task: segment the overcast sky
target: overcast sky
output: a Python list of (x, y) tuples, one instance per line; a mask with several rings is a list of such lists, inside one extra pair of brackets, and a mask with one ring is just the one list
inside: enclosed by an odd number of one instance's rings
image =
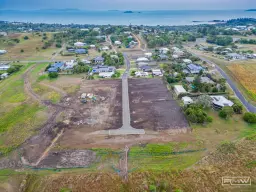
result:
[(111, 10), (115, 9), (126, 10), (174, 10), (176, 9), (181, 10), (188, 10), (192, 9), (196, 10), (205, 9), (209, 10), (212, 9), (243, 9), (256, 8), (256, 0), (0, 0), (0, 9), (20, 9), (24, 10), (37, 9), (74, 8), (82, 9), (87, 10)]

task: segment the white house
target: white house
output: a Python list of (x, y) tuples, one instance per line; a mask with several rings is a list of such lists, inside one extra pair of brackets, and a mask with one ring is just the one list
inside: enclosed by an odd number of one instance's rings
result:
[(189, 59), (183, 59), (183, 62), (187, 64), (191, 64), (193, 62)]
[(115, 41), (114, 44), (118, 46), (122, 44), (120, 41)]
[(91, 64), (91, 61), (86, 59), (82, 59), (82, 62), (86, 64)]
[(149, 52), (144, 54), (146, 58), (151, 58), (153, 54)]
[(160, 48), (159, 51), (161, 54), (167, 54), (169, 52), (167, 51), (171, 51), (167, 48)]
[(174, 85), (174, 91), (177, 96), (184, 93), (188, 93), (187, 92), (182, 85)]
[(0, 36), (7, 36), (7, 33), (5, 32), (0, 32)]
[(92, 45), (94, 44), (90, 45), (91, 50), (92, 49), (95, 49), (96, 47), (96, 45)]
[(8, 77), (8, 73), (3, 73), (0, 77), (0, 79), (4, 79)]
[(82, 47), (86, 45), (86, 43), (81, 42), (78, 42), (74, 43), (74, 46), (78, 47)]
[(158, 76), (162, 76), (163, 75), (161, 70), (159, 69), (153, 69), (152, 72), (153, 75)]
[(177, 59), (179, 58), (179, 56), (174, 54), (173, 56), (172, 54), (172, 58)]
[(140, 62), (136, 64), (139, 66), (137, 67), (146, 66), (149, 64), (146, 62)]
[(1, 65), (0, 66), (0, 70), (6, 71), (7, 70), (10, 68), (10, 65), (3, 64)]
[(135, 72), (135, 76), (138, 77), (147, 77), (148, 76), (148, 72), (143, 72), (137, 71), (139, 72)]
[(220, 96), (211, 96), (212, 100), (212, 104), (214, 108), (219, 109), (221, 109), (226, 106), (232, 107), (234, 104), (233, 102), (227, 99), (223, 96), (219, 95)]
[(145, 57), (139, 57), (136, 61), (137, 63), (142, 62), (149, 62), (149, 59)]
[(100, 72), (99, 75), (99, 77), (106, 78), (111, 78), (112, 76), (113, 74), (114, 76), (114, 72)]
[(181, 101), (182, 100), (184, 105), (188, 105), (193, 103), (193, 101), (190, 97), (186, 96), (184, 97), (182, 97)]
[(73, 69), (74, 66), (77, 65), (77, 64), (75, 60), (69, 60), (71, 61), (67, 61), (65, 64), (65, 69)]
[(104, 51), (108, 51), (109, 49), (109, 47), (107, 46), (105, 46), (101, 48), (103, 52)]
[(0, 50), (0, 54), (4, 54), (8, 52), (5, 50)]

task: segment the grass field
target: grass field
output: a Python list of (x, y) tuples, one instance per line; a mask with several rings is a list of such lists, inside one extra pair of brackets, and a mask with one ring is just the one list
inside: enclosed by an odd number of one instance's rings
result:
[(43, 108), (36, 103), (29, 99), (28, 95), (24, 92), (24, 84), (23, 73), (34, 64), (27, 64), (22, 67), (20, 71), (12, 75), (8, 78), (0, 82), (0, 134), (0, 150), (2, 153), (6, 153), (18, 146), (22, 143), (35, 132), (35, 128), (41, 125), (46, 119), (47, 115), (45, 112), (45, 108)]
[(255, 82), (256, 76), (256, 67), (254, 62), (247, 62), (241, 63), (243, 62), (238, 62), (237, 64), (233, 64), (226, 67), (232, 72), (232, 73), (236, 80), (241, 83), (243, 87), (247, 90), (247, 95), (254, 101), (256, 101), (256, 80)]
[[(4, 60), (42, 60), (49, 59), (53, 56), (51, 55), (59, 49), (54, 46), (54, 44), (50, 47), (46, 49), (42, 49), (44, 42), (42, 42), (42, 34), (40, 34), (40, 36), (33, 33), (21, 33), (10, 36), (4, 37), (0, 39), (0, 48), (3, 49), (7, 50), (7, 54), (1, 55), (1, 59)], [(16, 38), (20, 40), (20, 42), (19, 43), (15, 43), (10, 39), (14, 39), (12, 38)], [(52, 38), (52, 33), (47, 33), (48, 40)], [(24, 40), (24, 36), (28, 36), (29, 38), (28, 40)], [(23, 52), (20, 51), (23, 50)]]

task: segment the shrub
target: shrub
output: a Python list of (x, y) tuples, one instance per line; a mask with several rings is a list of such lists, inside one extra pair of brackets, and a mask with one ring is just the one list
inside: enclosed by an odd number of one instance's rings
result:
[(238, 114), (242, 114), (243, 110), (243, 108), (242, 104), (238, 103), (236, 103), (232, 106), (234, 113)]
[(53, 79), (51, 78), (57, 78), (58, 77), (58, 73), (56, 72), (51, 72), (48, 74), (49, 78)]
[(24, 36), (24, 40), (28, 40), (30, 38), (28, 36)]
[(200, 123), (200, 124), (208, 122), (212, 122), (212, 118), (208, 116), (206, 112), (204, 111), (200, 105), (192, 104), (188, 106), (185, 111), (185, 114), (188, 120), (193, 123)]
[(248, 123), (256, 123), (256, 114), (250, 112), (246, 112), (243, 117), (244, 121), (246, 121)]
[(25, 51), (22, 49), (19, 51), (22, 53)]
[(232, 107), (226, 106), (225, 107), (224, 106), (220, 112), (219, 111), (219, 116), (222, 118), (227, 119), (232, 116), (234, 112)]

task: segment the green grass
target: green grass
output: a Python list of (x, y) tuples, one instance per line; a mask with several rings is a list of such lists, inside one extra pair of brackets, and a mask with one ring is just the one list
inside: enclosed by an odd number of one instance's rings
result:
[(145, 146), (135, 146), (130, 149), (129, 154), (129, 162), (130, 170), (137, 170), (142, 171), (151, 170), (156, 171), (181, 170), (186, 168), (192, 165), (197, 162), (201, 158), (203, 149), (195, 143), (168, 143), (166, 144), (148, 144)]
[(242, 131), (240, 136), (241, 138), (245, 138), (249, 140), (253, 140), (256, 141), (256, 124), (251, 124), (253, 125), (248, 125), (248, 127)]
[(22, 143), (29, 137), (35, 133), (35, 129), (44, 122), (46, 117), (42, 114), (38, 112), (42, 112), (44, 108), (40, 107), (36, 104), (23, 104), (16, 107), (15, 107), (0, 117), (0, 134), (1, 132), (0, 139), (0, 150), (3, 154), (7, 154), (8, 153), (14, 149)]
[(14, 81), (8, 85), (1, 95), (0, 96), (0, 103), (4, 103), (6, 102), (13, 103), (17, 103), (25, 101), (26, 97), (26, 96), (24, 92), (24, 81), (21, 79)]
[(26, 121), (33, 117), (38, 110), (40, 110), (41, 109), (37, 106), (39, 105), (32, 105), (24, 104), (14, 108), (14, 109), (0, 117), (0, 132), (4, 132), (10, 128), (14, 126), (19, 124), (20, 125), (26, 123)]

